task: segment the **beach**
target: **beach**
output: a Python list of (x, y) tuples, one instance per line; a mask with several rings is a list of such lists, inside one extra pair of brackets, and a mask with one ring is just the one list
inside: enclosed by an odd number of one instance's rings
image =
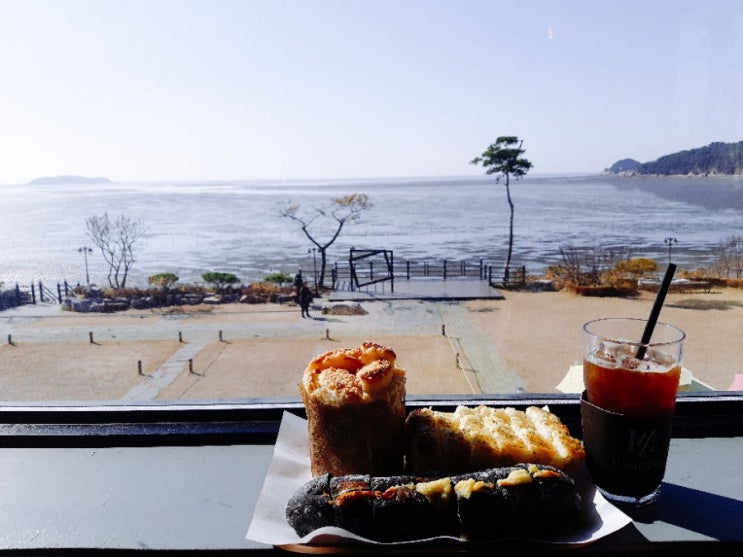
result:
[[(581, 297), (565, 292), (508, 292), (503, 293), (504, 299), (447, 300), (367, 300), (356, 302), (364, 315), (323, 314), (322, 310), (338, 306), (324, 298), (316, 300), (309, 319), (304, 319), (294, 304), (231, 304), (185, 308), (181, 311), (134, 310), (113, 314), (75, 314), (53, 306), (28, 306), (0, 313), (0, 396), (6, 402), (193, 400), (274, 398), (298, 397), (297, 384), (309, 359), (325, 351), (372, 341), (392, 346), (407, 374), (407, 390), (410, 395), (434, 395), (525, 392), (557, 393), (570, 367), (581, 363), (581, 326), (588, 320), (603, 317), (648, 317), (654, 298), (649, 292), (630, 299)], [(736, 336), (743, 321), (743, 290), (716, 287), (710, 293), (669, 293), (660, 320), (678, 326), (687, 333), (683, 363), (698, 384), (716, 390), (727, 390), (739, 368), (741, 349)]]

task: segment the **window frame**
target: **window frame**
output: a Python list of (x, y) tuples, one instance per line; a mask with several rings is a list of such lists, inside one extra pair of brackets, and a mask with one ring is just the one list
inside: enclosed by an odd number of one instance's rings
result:
[[(140, 446), (222, 444), (239, 443), (274, 444), (283, 412), (290, 412), (305, 418), (304, 405), (298, 397), (279, 399), (242, 399), (201, 402), (172, 403), (173, 401), (130, 404), (50, 403), (35, 403), (31, 405), (4, 402), (0, 407), (0, 437), (5, 447), (55, 446), (66, 447), (89, 446)], [(743, 393), (714, 391), (702, 393), (681, 393), (678, 397), (673, 433), (675, 437), (722, 437), (743, 436)], [(451, 412), (457, 405), (511, 406), (520, 409), (530, 406), (546, 406), (564, 422), (574, 436), (581, 437), (580, 414), (580, 398), (574, 394), (516, 394), (512, 395), (412, 396), (406, 402), (408, 409), (429, 407)]]
[[(266, 400), (227, 400), (212, 402), (121, 404), (36, 404), (29, 406), (8, 403), (0, 405), (0, 436), (3, 449), (55, 448), (63, 451), (82, 448), (175, 447), (194, 446), (209, 451), (219, 445), (271, 445), (275, 442), (284, 411), (305, 417), (303, 404), (299, 398)], [(738, 541), (655, 541), (644, 538), (639, 530), (629, 529), (612, 538), (578, 548), (556, 546), (533, 548), (518, 543), (498, 545), (500, 555), (521, 555), (525, 553), (611, 555), (621, 551), (674, 555), (739, 555), (743, 548), (743, 538)], [(743, 394), (730, 392), (679, 394), (674, 426), (674, 438), (743, 437)], [(406, 401), (408, 409), (432, 407), (438, 410), (453, 410), (458, 404), (473, 405), (510, 406), (522, 409), (530, 405), (547, 406), (564, 421), (574, 435), (580, 436), (580, 398), (575, 395), (563, 394), (530, 396), (514, 394), (509, 396), (411, 397)], [(283, 550), (263, 547), (249, 547), (240, 549), (148, 549), (148, 554), (231, 554), (237, 551), (258, 555), (286, 554)], [(143, 549), (96, 547), (83, 549), (84, 554), (142, 554)], [(24, 554), (68, 554), (71, 547), (36, 547), (22, 550)], [(130, 481), (120, 470), (112, 469), (110, 473), (117, 483)], [(492, 546), (467, 549), (470, 554), (492, 554)], [(355, 553), (375, 553), (374, 549), (362, 548)], [(447, 548), (436, 548), (436, 554), (447, 554)], [(251, 481), (262, 483), (261, 478), (253, 477)]]

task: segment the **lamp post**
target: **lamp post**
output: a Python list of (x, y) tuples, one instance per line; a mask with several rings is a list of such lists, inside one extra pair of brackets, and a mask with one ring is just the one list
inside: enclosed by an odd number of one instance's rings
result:
[[(315, 293), (317, 296), (318, 292), (318, 278), (317, 271), (316, 252), (316, 248), (312, 246), (311, 251), (313, 255), (313, 270)], [(308, 254), (309, 252), (311, 250), (308, 250)]]
[(79, 252), (83, 253), (84, 257), (85, 265), (86, 279), (86, 283), (89, 290), (90, 288), (89, 270), (88, 263), (88, 253), (92, 253), (92, 248), (85, 246), (78, 248)]
[(678, 243), (678, 240), (674, 237), (667, 237), (664, 239), (664, 243), (669, 246), (668, 247), (668, 263), (670, 266), (671, 262), (671, 253), (673, 244)]

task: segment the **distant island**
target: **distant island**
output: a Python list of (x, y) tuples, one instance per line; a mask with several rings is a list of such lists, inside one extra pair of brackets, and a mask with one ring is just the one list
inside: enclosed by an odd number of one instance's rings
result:
[(663, 156), (652, 162), (641, 163), (633, 159), (621, 159), (604, 171), (609, 174), (629, 176), (640, 175), (668, 176), (673, 175), (700, 176), (743, 175), (743, 141), (735, 143), (713, 142), (707, 146), (679, 152)]
[(69, 184), (109, 184), (114, 182), (104, 177), (88, 177), (69, 175), (63, 175), (65, 176), (45, 177), (40, 177), (29, 182), (29, 185)]

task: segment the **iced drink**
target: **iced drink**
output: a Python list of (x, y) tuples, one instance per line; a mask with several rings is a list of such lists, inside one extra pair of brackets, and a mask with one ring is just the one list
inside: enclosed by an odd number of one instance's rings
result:
[(631, 416), (644, 417), (673, 414), (680, 377), (681, 366), (674, 363), (653, 362), (648, 356), (641, 363), (632, 356), (607, 360), (597, 356), (584, 359), (584, 383), (588, 392), (590, 402), (604, 409)]
[(659, 323), (649, 344), (641, 346), (638, 341), (646, 324), (645, 320), (625, 319), (604, 319), (587, 323), (584, 328), (584, 381), (586, 389), (582, 398), (582, 417), (588, 467), (593, 481), (606, 497), (614, 501), (638, 504), (648, 503), (657, 499), (665, 469), (681, 368), (683, 332), (673, 327)]

